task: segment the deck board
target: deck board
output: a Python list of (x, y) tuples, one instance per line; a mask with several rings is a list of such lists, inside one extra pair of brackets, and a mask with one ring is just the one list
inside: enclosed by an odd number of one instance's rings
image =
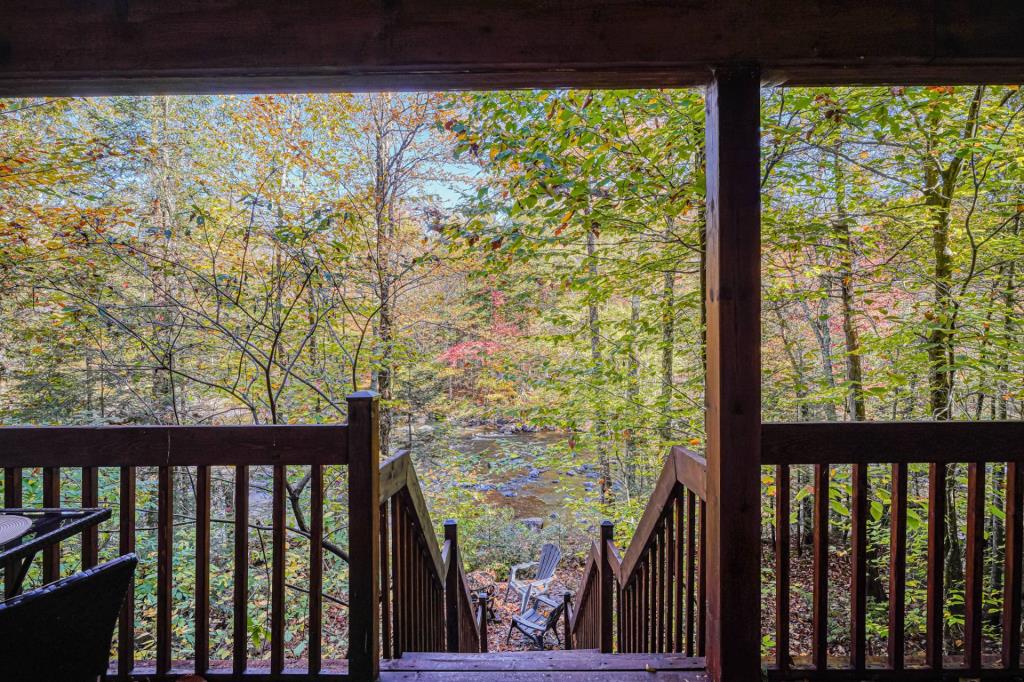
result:
[(434, 653), (406, 653), (402, 658), (381, 662), (381, 682), (451, 682), (477, 680), (501, 680), (505, 682), (524, 682), (528, 680), (558, 680), (598, 682), (615, 680), (625, 682), (699, 682), (710, 679), (704, 671), (704, 659), (675, 654), (600, 654), (594, 650), (576, 651), (555, 651), (476, 654)]

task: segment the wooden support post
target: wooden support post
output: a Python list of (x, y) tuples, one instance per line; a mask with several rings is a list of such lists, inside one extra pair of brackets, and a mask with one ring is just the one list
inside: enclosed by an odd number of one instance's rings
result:
[(444, 540), (449, 542), (448, 557), (448, 566), (445, 578), (445, 608), (446, 630), (446, 649), (450, 652), (458, 652), (460, 648), (459, 613), (459, 576), (458, 572), (459, 560), (456, 521), (449, 519), (444, 522)]
[(715, 682), (747, 682), (760, 678), (760, 536), (760, 249), (759, 74), (755, 68), (717, 69), (706, 93), (707, 262), (706, 273), (707, 342), (706, 413), (707, 461), (707, 569), (701, 571), (707, 582), (707, 665)]
[(609, 554), (609, 543), (613, 540), (614, 532), (614, 525), (606, 520), (601, 522), (599, 556), (600, 556), (599, 589), (600, 600), (599, 605), (599, 628), (600, 641), (599, 645), (601, 653), (612, 653), (613, 628), (612, 602), (614, 586)]
[(350, 576), (349, 580), (350, 620), (348, 661), (350, 679), (362, 681), (375, 680), (379, 677), (379, 642), (380, 618), (379, 585), (380, 557), (379, 532), (379, 440), (378, 399), (376, 393), (364, 391), (348, 396), (348, 426), (347, 431), (349, 462), (348, 472)]

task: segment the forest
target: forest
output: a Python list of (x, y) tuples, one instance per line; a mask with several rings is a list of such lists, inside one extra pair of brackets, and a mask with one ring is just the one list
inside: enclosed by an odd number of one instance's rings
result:
[[(600, 519), (611, 519), (625, 547), (671, 445), (704, 448), (704, 92), (688, 89), (7, 99), (0, 107), (0, 424), (270, 424), (343, 422), (346, 393), (371, 388), (382, 397), (382, 456), (409, 448), (428, 494), (433, 520), (458, 519), (470, 568), (499, 575), (554, 538), (578, 565)], [(1020, 420), (1024, 403), (1024, 233), (1024, 93), (1016, 86), (762, 89), (762, 417), (763, 421)], [(885, 652), (891, 469), (870, 466), (869, 650)], [(288, 656), (300, 659), (305, 645), (303, 548), (310, 540), (308, 474), (292, 466), (289, 486)], [(966, 465), (950, 465), (946, 491), (947, 648), (962, 647)], [(793, 467), (793, 651), (808, 651), (812, 478), (810, 467)], [(335, 657), (345, 650), (345, 477), (328, 472), (325, 590)], [(909, 470), (907, 632), (913, 652), (922, 646), (927, 465)], [(195, 516), (193, 482), (177, 476), (174, 647), (186, 652), (193, 634), (188, 601)], [(986, 642), (998, 646), (1005, 465), (989, 465), (986, 507)], [(830, 571), (838, 584), (849, 584), (851, 467), (836, 466), (830, 474)], [(558, 510), (535, 528), (495, 490), (497, 479), (534, 480), (544, 472)], [(542, 434), (544, 446), (485, 457), (456, 443), (470, 426), (497, 433)], [(225, 523), (213, 536), (214, 619), (230, 622), (231, 528)], [(775, 470), (764, 468), (762, 611), (772, 618)], [(254, 658), (266, 655), (269, 577), (253, 574), (250, 643)], [(270, 474), (254, 471), (252, 566), (266, 568), (265, 502)], [(154, 535), (141, 540), (139, 633), (152, 631)], [(847, 655), (849, 594), (830, 591), (830, 654)], [(156, 473), (139, 471), (139, 529), (154, 525)], [(215, 479), (214, 517), (227, 518), (233, 503), (230, 471)], [(117, 507), (117, 470), (100, 472), (101, 500)], [(213, 628), (215, 658), (230, 651), (230, 628)], [(39, 471), (25, 477), (26, 504), (41, 500)], [(79, 473), (67, 470), (61, 494), (77, 504)], [(116, 527), (100, 532), (101, 554), (117, 554)], [(764, 627), (763, 652), (773, 652), (771, 628)]]

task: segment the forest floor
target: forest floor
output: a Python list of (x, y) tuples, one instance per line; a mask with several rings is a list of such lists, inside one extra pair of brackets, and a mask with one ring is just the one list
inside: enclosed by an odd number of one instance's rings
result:
[[(472, 588), (495, 585), (493, 602), (495, 619), (488, 623), (488, 651), (519, 651), (534, 649), (517, 630), (513, 633), (510, 641), (506, 642), (513, 616), (518, 615), (519, 607), (518, 598), (514, 593), (506, 600), (507, 581), (496, 581), (494, 572), (488, 570), (472, 571), (466, 576)], [(566, 590), (576, 594), (583, 572), (583, 565), (575, 562), (558, 569), (554, 580), (549, 590), (549, 594), (554, 597), (560, 597)], [(565, 642), (561, 618), (557, 635)]]

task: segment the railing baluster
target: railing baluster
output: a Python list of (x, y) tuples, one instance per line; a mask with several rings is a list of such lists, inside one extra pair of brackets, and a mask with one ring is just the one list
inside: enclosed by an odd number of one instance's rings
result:
[(412, 578), (415, 567), (414, 547), (412, 541), (412, 533), (410, 525), (410, 515), (406, 500), (403, 495), (402, 505), (403, 511), (403, 538), (405, 563), (403, 567), (403, 574), (404, 588), (403, 593), (405, 600), (403, 615), (404, 639), (404, 651), (415, 651), (416, 647), (413, 618), (414, 606), (414, 583)]
[(323, 546), (324, 527), (323, 520), (324, 509), (323, 488), (323, 466), (318, 464), (311, 465), (310, 488), (311, 521), (310, 530), (310, 579), (308, 608), (309, 614), (308, 637), (308, 673), (313, 676), (320, 672), (322, 664)]
[[(4, 471), (4, 507), (9, 508), (23, 508), (23, 475), (21, 467), (6, 467)], [(5, 599), (14, 596), (14, 590), (21, 563), (17, 560), (8, 560), (4, 566), (5, 576)]]
[(382, 611), (381, 618), (381, 633), (382, 657), (389, 660), (392, 656), (391, 651), (391, 594), (389, 582), (389, 532), (388, 525), (387, 502), (380, 505), (380, 554), (381, 558), (380, 569), (380, 586)]
[(447, 651), (452, 652), (456, 651), (460, 648), (459, 609), (460, 586), (458, 584), (458, 573), (456, 568), (460, 559), (458, 555), (458, 543), (457, 526), (454, 520), (449, 519), (444, 522), (444, 538), (448, 543), (448, 558), (449, 566), (446, 578), (446, 609)]
[(907, 492), (907, 464), (892, 464), (890, 559), (889, 639), (888, 644), (889, 665), (895, 670), (903, 670), (905, 661), (905, 606), (906, 560)]
[(789, 670), (790, 661), (789, 649), (790, 637), (790, 467), (786, 465), (776, 465), (776, 512), (775, 516), (776, 530), (776, 665), (782, 671)]
[(629, 652), (634, 653), (638, 651), (639, 616), (638, 611), (638, 583), (635, 577), (630, 584), (629, 606), (630, 630), (630, 641)]
[(614, 579), (611, 572), (609, 544), (614, 540), (614, 525), (608, 521), (601, 521), (600, 538), (601, 545), (598, 552), (600, 558), (599, 585), (599, 632), (600, 636), (599, 647), (601, 653), (612, 653), (612, 594)]
[(1002, 661), (1004, 667), (1010, 670), (1018, 670), (1020, 666), (1021, 634), (1022, 564), (1022, 514), (1024, 503), (1024, 469), (1019, 462), (1009, 462), (1006, 472), (1005, 513), (1005, 534), (1003, 628)]
[[(135, 552), (136, 502), (136, 472), (134, 467), (124, 466), (120, 468), (119, 495), (119, 552), (123, 555)], [(126, 679), (134, 668), (135, 616), (134, 583), (135, 579), (134, 575), (129, 584), (119, 618), (118, 633), (118, 675)]]
[(245, 465), (236, 466), (234, 499), (235, 511), (234, 538), (234, 582), (233, 607), (234, 611), (233, 634), (233, 672), (236, 676), (244, 674), (247, 667), (248, 645), (248, 523), (249, 468)]
[[(81, 485), (82, 507), (89, 508), (94, 508), (98, 506), (98, 468), (93, 466), (81, 468)], [(81, 546), (82, 566), (85, 569), (96, 566), (98, 562), (98, 526), (91, 526), (82, 532)]]
[(639, 649), (642, 652), (648, 652), (648, 633), (649, 611), (648, 605), (649, 587), (647, 564), (647, 559), (645, 557), (640, 560), (639, 572), (640, 590), (639, 608), (640, 612)]
[(828, 579), (829, 505), (830, 473), (828, 464), (816, 464), (815, 469), (814, 500), (814, 529), (813, 594), (812, 655), (814, 668), (820, 672), (827, 668), (828, 642)]
[(965, 634), (965, 659), (968, 670), (973, 673), (980, 671), (982, 663), (982, 623), (984, 615), (982, 609), (984, 565), (984, 524), (986, 463), (970, 463), (968, 469), (967, 530), (966, 537)]
[(707, 586), (707, 506), (705, 501), (701, 500), (698, 505), (699, 513), (698, 556), (698, 566), (697, 623), (697, 643), (696, 652), (698, 656), (702, 657), (706, 656), (706, 646)]
[(394, 658), (400, 658), (403, 652), (404, 642), (402, 615), (405, 601), (403, 587), (402, 567), (404, 560), (404, 550), (401, 543), (402, 531), (402, 522), (399, 498), (396, 494), (390, 501), (391, 518), (392, 572), (393, 606), (392, 618), (393, 644), (393, 654)]
[[(43, 506), (47, 508), (57, 508), (61, 507), (60, 498), (61, 483), (60, 478), (60, 469), (56, 467), (44, 467), (43, 472)], [(47, 584), (59, 580), (60, 574), (61, 542), (49, 544), (41, 550), (43, 565), (43, 583)]]
[(195, 622), (195, 673), (200, 676), (206, 673), (209, 666), (210, 579), (211, 470), (209, 465), (198, 465), (196, 469), (196, 534), (195, 569), (196, 597)]
[(926, 657), (928, 667), (933, 671), (940, 671), (943, 667), (944, 587), (944, 555), (947, 465), (939, 463), (931, 463), (929, 470), (929, 510), (927, 568), (926, 643)]
[(665, 525), (663, 521), (656, 533), (655, 543), (657, 555), (656, 565), (657, 569), (657, 602), (655, 611), (657, 620), (656, 651), (663, 654), (666, 650), (665, 643), (665, 620), (666, 564)]
[(685, 654), (693, 657), (695, 649), (695, 582), (697, 554), (696, 541), (696, 528), (695, 524), (696, 512), (696, 495), (691, 491), (686, 492), (686, 522), (687, 546), (686, 551), (687, 559), (685, 587), (686, 593), (686, 617)]
[(866, 600), (867, 578), (867, 511), (868, 471), (867, 464), (854, 464), (851, 471), (852, 483), (851, 526), (851, 561), (852, 565), (850, 597), (851, 605), (851, 632), (850, 657), (852, 669), (859, 671), (864, 670), (866, 663)]
[(674, 644), (674, 631), (678, 624), (675, 618), (675, 598), (676, 592), (675, 585), (680, 582), (681, 576), (677, 568), (675, 508), (674, 500), (666, 509), (664, 516), (665, 535), (666, 541), (665, 551), (666, 583), (664, 613), (666, 622), (665, 633), (665, 651), (670, 652), (675, 651)]
[(285, 598), (286, 521), (285, 510), (286, 482), (287, 471), (285, 466), (280, 464), (273, 467), (272, 502), (272, 544), (271, 627), (271, 675), (280, 675), (284, 668)]
[(158, 471), (158, 556), (157, 577), (156, 670), (158, 674), (169, 673), (171, 666), (171, 627), (172, 605), (171, 601), (173, 549), (173, 471), (171, 466), (159, 466)]
[(687, 549), (685, 531), (685, 507), (684, 503), (685, 495), (682, 491), (674, 496), (672, 506), (676, 544), (674, 554), (674, 572), (673, 593), (675, 626), (672, 651), (678, 653), (683, 653), (683, 634), (686, 626), (684, 622), (685, 587), (686, 555)]
[(647, 550), (645, 564), (645, 580), (646, 598), (645, 609), (647, 613), (647, 620), (645, 630), (645, 652), (653, 652), (655, 649), (654, 642), (656, 634), (656, 570), (654, 558), (649, 545)]

